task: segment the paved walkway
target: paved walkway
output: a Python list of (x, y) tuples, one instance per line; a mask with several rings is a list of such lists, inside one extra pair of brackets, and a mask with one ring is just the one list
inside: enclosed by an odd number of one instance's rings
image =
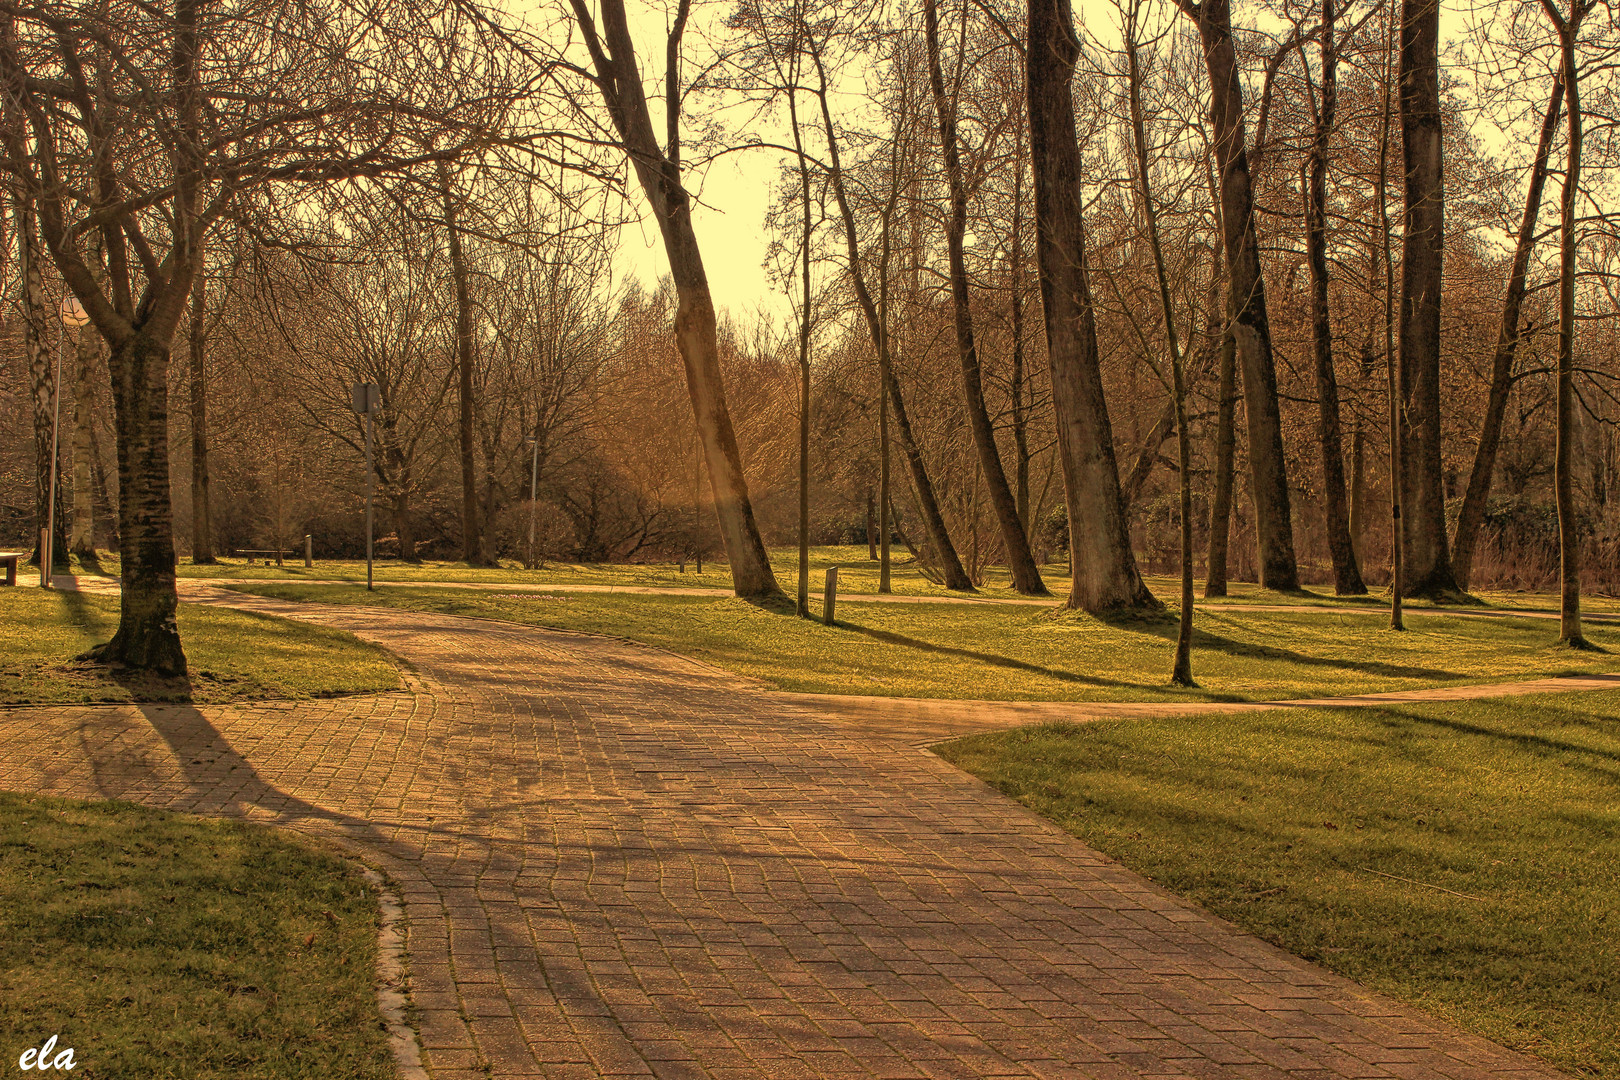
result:
[(0, 788), (82, 797), (115, 797), (199, 813), (243, 815), (339, 838), (362, 849), (394, 877), (408, 910), (411, 979), (426, 1063), (436, 1080), (520, 1077), (1043, 1077), (1425, 1078), (1556, 1077), (1547, 1067), (1450, 1029), (1270, 947), (1175, 899), (909, 742), (914, 734), (811, 706), (668, 654), (601, 638), (399, 610), (296, 607), (246, 597), (233, 603), (324, 620), (387, 646), (415, 667), (410, 691), (362, 698), (201, 708), (169, 705), (0, 709)]

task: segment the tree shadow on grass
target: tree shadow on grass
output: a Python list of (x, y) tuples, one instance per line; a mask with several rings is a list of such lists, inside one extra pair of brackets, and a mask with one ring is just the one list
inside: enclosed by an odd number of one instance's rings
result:
[[(1409, 707), (1379, 710), (1388, 718), (1387, 722), (1401, 721), (1410, 724), (1444, 729), (1458, 733), (1510, 744), (1545, 759), (1554, 759), (1560, 764), (1598, 775), (1613, 782), (1620, 782), (1620, 768), (1590, 761), (1620, 763), (1620, 752), (1528, 732), (1504, 730)], [(1591, 715), (1563, 706), (1536, 703), (1533, 707), (1560, 717), (1565, 725), (1594, 728)], [(1610, 721), (1619, 727), (1620, 721)]]
[[(1367, 660), (1314, 656), (1290, 649), (1242, 641), (1195, 626), (1192, 643), (1194, 648), (1217, 651), (1236, 658), (1294, 664), (1302, 667), (1337, 669), (1384, 677), (1433, 681), (1465, 678), (1466, 673), (1434, 668)], [(1148, 613), (1129, 612), (1109, 613), (1097, 618), (1112, 629), (1152, 636), (1173, 644), (1178, 630), (1178, 613), (1167, 610)], [(1207, 621), (1227, 621), (1225, 612), (1213, 613), (1206, 609), (1198, 614)]]
[(887, 643), (932, 653), (970, 659), (994, 666), (1016, 670), (1043, 676), (1061, 681), (1097, 687), (1163, 691), (1168, 688), (1162, 683), (1135, 682), (1083, 675), (997, 654), (937, 644), (895, 633), (838, 620), (836, 625), (840, 628)]

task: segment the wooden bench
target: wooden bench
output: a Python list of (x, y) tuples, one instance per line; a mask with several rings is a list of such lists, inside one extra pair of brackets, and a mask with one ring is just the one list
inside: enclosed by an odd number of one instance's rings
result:
[(233, 554), (246, 557), (247, 565), (253, 565), (255, 555), (261, 557), (267, 566), (273, 557), (278, 567), (283, 566), (283, 557), (292, 554), (291, 549), (234, 549)]
[(0, 551), (0, 565), (5, 566), (5, 586), (16, 586), (17, 567), (19, 560), (27, 559), (30, 552)]

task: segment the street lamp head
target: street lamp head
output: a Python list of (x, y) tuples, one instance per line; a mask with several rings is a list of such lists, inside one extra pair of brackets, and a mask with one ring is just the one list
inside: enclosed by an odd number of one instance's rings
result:
[(65, 325), (76, 328), (81, 327), (89, 321), (88, 314), (77, 297), (70, 293), (63, 296), (60, 307), (60, 318)]

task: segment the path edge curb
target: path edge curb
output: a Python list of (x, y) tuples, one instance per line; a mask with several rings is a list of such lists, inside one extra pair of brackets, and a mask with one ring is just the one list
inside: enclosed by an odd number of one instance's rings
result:
[(361, 876), (377, 892), (379, 912), (378, 946), (376, 964), (376, 992), (378, 1008), (388, 1035), (388, 1042), (399, 1080), (431, 1080), (423, 1064), (419, 1035), (410, 1021), (411, 1006), (406, 958), (405, 930), (406, 918), (403, 904), (387, 878), (372, 866), (356, 860)]

